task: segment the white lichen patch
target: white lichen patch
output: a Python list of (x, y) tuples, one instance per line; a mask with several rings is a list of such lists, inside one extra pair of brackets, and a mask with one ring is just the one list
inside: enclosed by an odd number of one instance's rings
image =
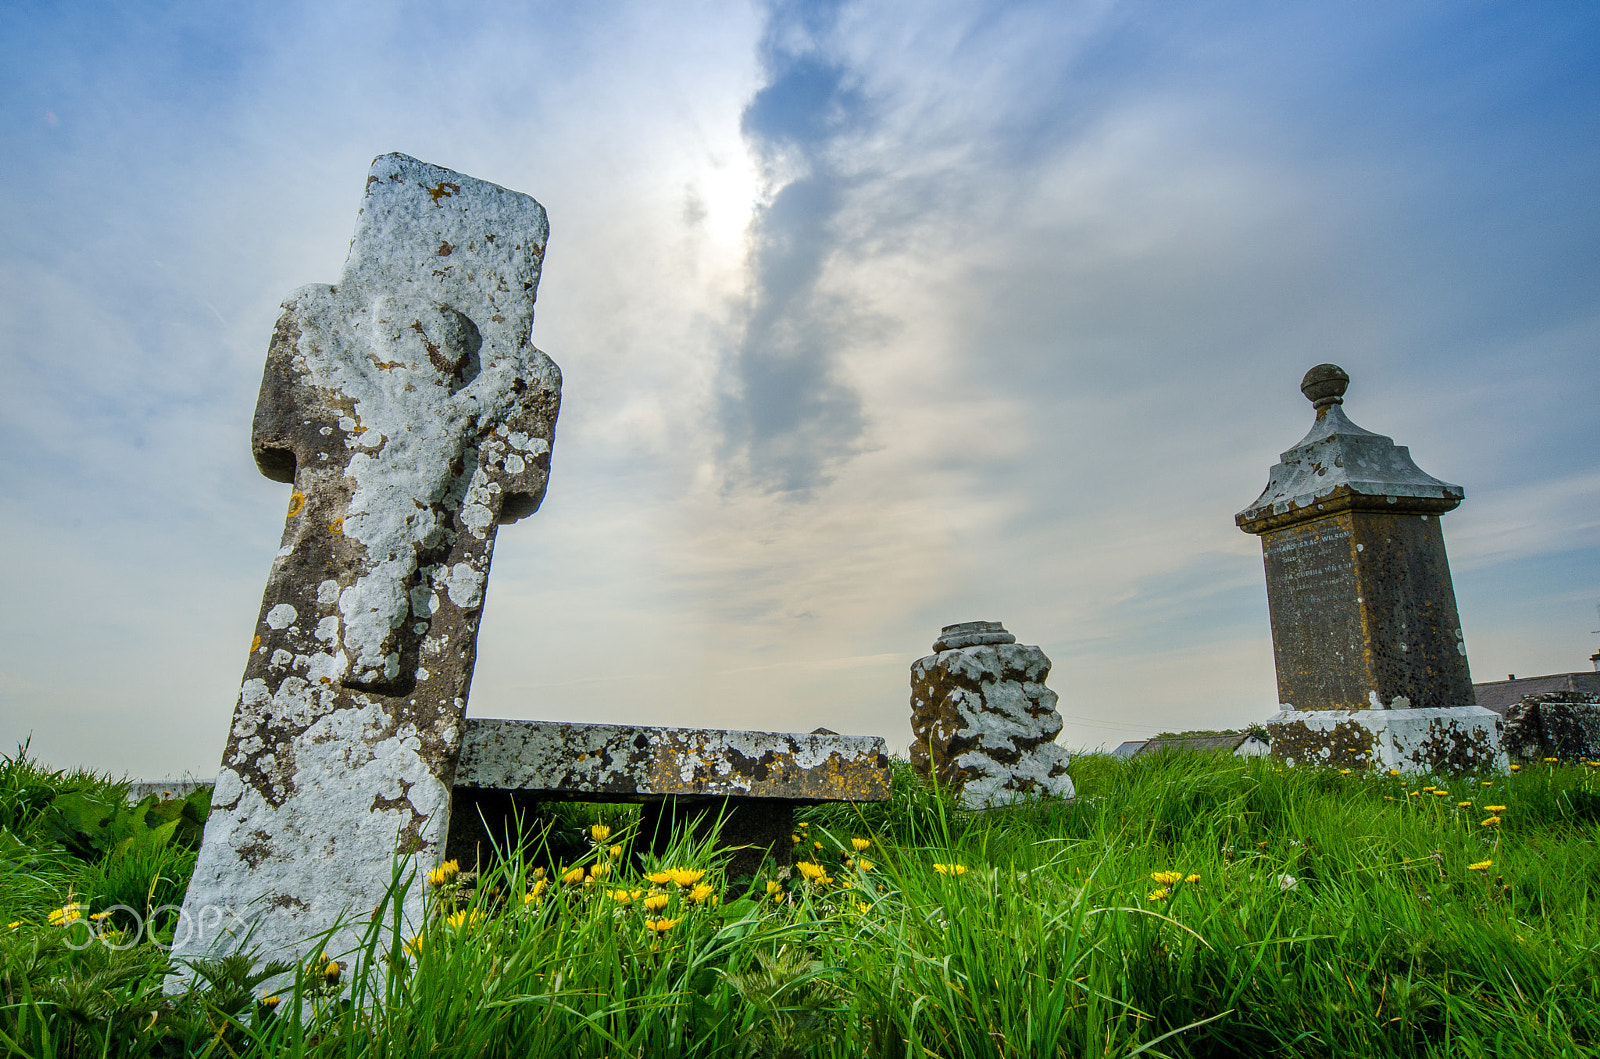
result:
[(265, 619), (268, 626), (274, 630), (283, 630), (292, 625), (298, 617), (296, 608), (286, 603), (281, 603), (272, 607), (268, 612)]
[[(204, 956), (215, 944), (224, 952), (240, 944), (247, 930), (262, 959), (299, 957), (310, 936), (332, 925), (341, 913), (365, 914), (380, 903), (390, 877), (389, 867), (398, 844), (415, 842), (425, 862), (442, 839), (450, 795), (419, 753), (418, 733), (403, 724), (397, 731), (382, 709), (371, 702), (322, 715), (271, 761), (286, 769), (273, 785), (294, 795), (275, 806), (232, 767), (219, 771), (212, 814), (190, 888), (173, 955), (179, 958)], [(421, 925), (421, 890), (413, 887), (403, 912), (410, 931)], [(327, 946), (332, 953), (359, 945), (361, 928), (353, 924)]]

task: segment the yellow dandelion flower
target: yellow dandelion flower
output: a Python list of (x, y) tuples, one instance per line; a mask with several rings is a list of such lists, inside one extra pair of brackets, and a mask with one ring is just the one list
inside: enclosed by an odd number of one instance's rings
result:
[(669, 869), (668, 873), (672, 881), (681, 888), (689, 888), (700, 882), (705, 874), (703, 870), (675, 868)]
[(343, 965), (339, 962), (335, 961), (323, 954), (316, 972), (318, 976), (330, 983), (336, 982), (341, 974)]
[(281, 1002), (281, 997), (277, 995), (268, 995), (261, 998), (261, 1004), (270, 1011), (276, 1008)]
[(97, 923), (102, 923), (114, 914), (111, 910), (107, 910), (89, 915), (88, 919)]
[(1190, 874), (1185, 876), (1184, 881), (1187, 884), (1195, 884), (1201, 882), (1201, 876), (1198, 874)]
[(589, 875), (591, 879), (600, 879), (608, 875), (611, 870), (611, 864), (596, 864), (590, 868)]
[(1468, 865), (1468, 869), (1474, 871), (1487, 871), (1493, 864), (1493, 860), (1485, 860), (1473, 863)]
[(436, 887), (444, 885), (456, 877), (459, 873), (459, 864), (457, 860), (451, 859), (444, 862), (428, 875), (428, 884)]
[(18, 929), (21, 925), (22, 921), (18, 920), (19, 921), (13, 921), (8, 924), (8, 930), (14, 930)]
[(1546, 763), (1555, 763), (1559, 761), (1559, 757), (1546, 757), (1542, 759)]
[(1345, 775), (1351, 774), (1352, 770), (1348, 768), (1340, 769), (1340, 774)]
[(1450, 793), (1446, 790), (1440, 789), (1435, 789), (1432, 793), (1438, 797), (1448, 797)]
[(1519, 772), (1522, 767), (1520, 764), (1510, 764), (1510, 771), (1515, 772)]
[(1464, 800), (1457, 803), (1457, 808), (1463, 808), (1470, 807), (1473, 803), (1469, 800)]
[(463, 910), (451, 914), (446, 920), (447, 925), (452, 928), (468, 928), (476, 926), (485, 921), (486, 917), (485, 913), (479, 910)]
[(672, 929), (681, 921), (679, 919), (665, 918), (658, 919), (645, 919), (644, 924), (647, 929), (655, 933), (660, 934)]
[(608, 851), (609, 856), (614, 859), (620, 856), (622, 852), (622, 847), (619, 843), (611, 846)]
[(666, 908), (670, 900), (668, 894), (653, 894), (643, 899), (643, 905), (647, 912), (659, 912)]
[(799, 844), (802, 840), (799, 834), (792, 834), (791, 839), (793, 844)]
[(83, 919), (82, 912), (89, 907), (84, 903), (69, 903), (59, 908), (51, 910), (48, 914), (48, 921), (50, 925), (61, 926), (66, 926)]
[(809, 827), (809, 822), (802, 821), (798, 825), (799, 828), (805, 829)]
[(709, 901), (715, 905), (715, 889), (710, 884), (700, 883), (692, 888), (688, 895), (688, 899), (695, 904), (702, 904)]
[(856, 865), (857, 869), (863, 872), (871, 872), (875, 867), (874, 863), (865, 859), (856, 860)]
[(812, 862), (802, 861), (795, 864), (796, 870), (809, 882), (815, 883), (826, 877), (826, 870), (819, 864)]
[(823, 846), (820, 841), (815, 841), (813, 844), (815, 850), (822, 851)]
[(781, 903), (785, 900), (787, 896), (783, 889), (782, 884), (775, 880), (768, 880), (765, 885), (767, 895), (776, 903)]
[(618, 904), (626, 906), (638, 898), (642, 891), (630, 891), (624, 888), (608, 891), (609, 896)]
[(425, 946), (424, 936), (412, 936), (404, 942), (403, 949), (406, 954), (414, 958), (419, 958)]
[(549, 885), (549, 880), (545, 878), (538, 878), (533, 885), (523, 897), (524, 904), (537, 903), (542, 897)]
[(872, 844), (869, 839), (856, 837), (851, 839), (851, 843), (854, 851), (858, 853), (867, 850)]
[(583, 867), (579, 866), (571, 869), (564, 873), (562, 877), (562, 882), (569, 885), (576, 885), (582, 882), (586, 873)]
[(1392, 768), (1387, 771), (1390, 776), (1399, 776), (1401, 771), (1397, 768)]
[(1493, 786), (1493, 781), (1481, 781), (1480, 786), (1485, 788)]
[(1147, 899), (1151, 901), (1161, 901), (1166, 900), (1169, 896), (1169, 892), (1167, 888), (1163, 887), (1152, 891), (1147, 895)]
[(1384, 796), (1384, 800), (1393, 801), (1396, 799), (1392, 796)]
[(1430, 792), (1436, 790), (1436, 786), (1432, 785), (1427, 785), (1420, 788), (1424, 791)]
[(1501, 817), (1497, 815), (1491, 815), (1480, 822), (1480, 826), (1489, 827), (1498, 826), (1501, 822)]
[(1408, 791), (1407, 794), (1408, 797), (1416, 797), (1420, 795), (1425, 792), (1419, 791)]
[(1164, 886), (1169, 886), (1180, 881), (1183, 877), (1182, 873), (1167, 871), (1159, 871), (1151, 873), (1150, 878), (1154, 881)]
[(966, 873), (968, 869), (963, 865), (956, 863), (946, 864), (934, 863), (933, 867), (936, 872), (942, 875), (958, 876)]
[(1505, 811), (1507, 807), (1504, 805), (1486, 805), (1484, 808), (1486, 812), (1497, 814)]
[(590, 827), (590, 836), (593, 842), (597, 844), (603, 844), (609, 837), (611, 833), (611, 829), (608, 825), (597, 824)]
[(664, 885), (670, 881), (672, 877), (670, 873), (666, 871), (659, 871), (650, 873), (645, 876), (647, 880), (656, 885)]
[(864, 914), (868, 911), (869, 907), (867, 903), (861, 900), (857, 900), (853, 902), (854, 907), (858, 913)]

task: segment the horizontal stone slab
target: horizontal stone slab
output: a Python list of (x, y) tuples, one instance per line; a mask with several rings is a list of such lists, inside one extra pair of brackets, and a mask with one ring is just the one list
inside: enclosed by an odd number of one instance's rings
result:
[(128, 800), (133, 803), (137, 803), (152, 795), (157, 796), (159, 800), (183, 799), (198, 789), (213, 787), (215, 781), (212, 779), (131, 781), (128, 786)]
[(891, 791), (885, 740), (877, 737), (610, 725), (500, 719), (468, 719), (455, 779), (455, 787), (535, 792), (549, 799), (648, 802), (671, 797), (737, 797), (787, 800), (798, 803), (888, 800)]

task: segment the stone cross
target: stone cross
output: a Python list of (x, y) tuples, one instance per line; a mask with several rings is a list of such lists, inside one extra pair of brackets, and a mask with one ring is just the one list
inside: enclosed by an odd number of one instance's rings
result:
[(910, 750), (912, 766), (957, 794), (968, 808), (987, 808), (1042, 795), (1071, 798), (1075, 791), (1067, 770), (1070, 759), (1066, 749), (1053, 742), (1064, 724), (1056, 709), (1057, 695), (1044, 685), (1052, 664), (1039, 647), (1020, 644), (999, 622), (978, 621), (946, 626), (933, 646), (934, 654), (921, 658), (911, 666), (912, 739)]
[(1341, 408), (1350, 377), (1336, 365), (1322, 364), (1308, 371), (1300, 387), (1317, 412), (1310, 433), (1280, 457), (1260, 498), (1235, 517), (1238, 527), (1262, 538), (1281, 711), (1268, 723), (1274, 756), (1293, 762), (1359, 767), (1379, 765), (1412, 771), (1488, 769), (1502, 766), (1496, 715), (1476, 706), (1439, 517), (1461, 503), (1464, 490), (1421, 472), (1404, 446), (1352, 424)]
[[(444, 841), (496, 528), (536, 511), (545, 493), (562, 380), (556, 365), (529, 340), (547, 233), (546, 211), (527, 196), (398, 154), (375, 159), (340, 282), (301, 288), (285, 303), (269, 348), (251, 441), (262, 474), (292, 486), (281, 547), (271, 568), (174, 955), (219, 954), (247, 942), (266, 958), (304, 956), (309, 939), (345, 918), (368, 915), (385, 892), (396, 852), (430, 862)], [(329, 943), (330, 952), (352, 947), (358, 934), (348, 929)], [(405, 914), (420, 924), (420, 887), (413, 886)]]

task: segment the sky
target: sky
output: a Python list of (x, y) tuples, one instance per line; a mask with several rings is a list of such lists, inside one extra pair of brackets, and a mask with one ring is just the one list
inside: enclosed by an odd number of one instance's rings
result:
[(0, 542), (9, 561), (0, 616), (0, 751), (26, 741), (41, 761), (149, 778), (215, 774), (290, 489), (255, 471), (248, 435), (278, 304), (302, 284), (337, 280), (372, 157), (397, 150), (536, 197), (552, 228), (532, 336), (565, 376), (549, 492), (541, 511), (499, 533), (469, 715), (882, 735), (896, 749), (909, 741), (909, 668), (948, 623), (994, 619), (1051, 657), (1067, 746), (1093, 749), (1167, 730), (1244, 726), (1278, 708), (1260, 546), (1233, 524), (1313, 418), (1297, 387), (1306, 368), (1332, 360), (1352, 375), (1345, 412), (1409, 448), (1422, 469), (1467, 491), (1443, 524), (1474, 679), (1587, 670), (1600, 619), (1600, 9), (1586, 4), (1163, 2), (674, 3), (17, 2), (0, 27)]

